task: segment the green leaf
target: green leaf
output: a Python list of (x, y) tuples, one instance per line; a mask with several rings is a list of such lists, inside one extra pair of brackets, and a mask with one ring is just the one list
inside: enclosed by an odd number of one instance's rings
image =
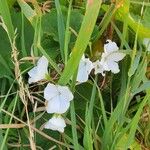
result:
[[(44, 15), (43, 14), (42, 21), (42, 29), (44, 33), (53, 37), (55, 41), (59, 41), (59, 38), (57, 24), (58, 24), (57, 21), (57, 13), (56, 9), (52, 8), (50, 12)], [(79, 31), (80, 27), (83, 20), (83, 15), (79, 12), (80, 11), (75, 9), (71, 11), (70, 21), (70, 25), (69, 25), (77, 34)], [(67, 9), (66, 7), (62, 7), (62, 11), (64, 18), (64, 22), (66, 26), (67, 13)], [(76, 39), (76, 37), (71, 31), (70, 43), (74, 43)]]
[(7, 28), (10, 39), (12, 41), (14, 37), (14, 28), (13, 27), (11, 18), (9, 8), (6, 0), (0, 0), (0, 13), (2, 17)]
[(13, 74), (11, 70), (11, 69), (13, 65), (12, 66), (11, 55), (11, 47), (9, 42), (8, 37), (6, 33), (2, 27), (0, 27), (0, 36), (1, 34), (0, 39), (0, 53), (1, 51), (0, 56), (0, 67), (1, 65), (0, 74), (0, 78), (6, 76), (10, 75), (13, 76)]
[[(116, 150), (122, 150), (125, 144), (125, 143), (129, 137), (128, 133), (127, 135), (126, 133), (120, 140), (116, 147)], [(141, 148), (140, 144), (136, 141), (135, 141), (130, 145), (129, 149), (130, 147), (130, 150), (141, 150)]]
[(31, 23), (33, 26), (35, 23), (35, 18), (37, 15), (35, 11), (36, 10), (34, 10), (29, 6), (31, 5), (29, 5), (23, 0), (17, 0), (22, 10), (22, 11), (26, 17)]
[(139, 87), (132, 92), (133, 94), (134, 95), (143, 91), (148, 90), (150, 89), (150, 81), (146, 81), (148, 82), (145, 82)]
[[(140, 16), (134, 15), (136, 14), (130, 13), (128, 15), (128, 24), (136, 34), (138, 27), (139, 29), (139, 31), (138, 36), (142, 38), (146, 38), (150, 37), (149, 19), (150, 19), (149, 16), (149, 8), (147, 8), (148, 10), (145, 11), (144, 17), (140, 22), (139, 24), (139, 22)], [(126, 12), (127, 5), (125, 2), (122, 7), (119, 8), (117, 12), (115, 17), (116, 17), (117, 20), (123, 21), (124, 19), (124, 15)], [(141, 11), (140, 9), (139, 11)]]
[(65, 31), (64, 19), (60, 5), (59, 0), (55, 0), (55, 4), (57, 12), (57, 21), (58, 25), (57, 23), (58, 31), (59, 38), (60, 50), (62, 59), (64, 62), (65, 57), (64, 59), (64, 45)]

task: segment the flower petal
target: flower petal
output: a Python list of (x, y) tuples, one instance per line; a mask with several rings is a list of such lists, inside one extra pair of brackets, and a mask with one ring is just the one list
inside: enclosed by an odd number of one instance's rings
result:
[(111, 72), (115, 74), (119, 72), (120, 71), (119, 66), (117, 62), (109, 61), (107, 62), (108, 66), (108, 67), (111, 71)]
[(44, 90), (44, 98), (48, 101), (55, 99), (55, 97), (59, 95), (59, 93), (56, 85), (49, 83), (48, 84)]
[(111, 53), (107, 58), (109, 61), (113, 61), (117, 62), (123, 59), (126, 55), (126, 54), (119, 52), (113, 52), (115, 53)]
[(54, 99), (50, 101), (49, 100), (46, 107), (47, 113), (51, 113), (49, 114), (54, 113), (61, 114), (65, 113), (68, 109), (70, 105), (70, 102), (66, 101), (67, 100), (63, 100), (59, 97), (61, 96), (56, 96), (55, 99)]
[(48, 74), (48, 69), (47, 71), (48, 65), (48, 60), (43, 56), (38, 60), (37, 64), (38, 65), (33, 68), (28, 72), (29, 76), (28, 84), (29, 82), (29, 84), (40, 81), (40, 80), (44, 79), (46, 74)]
[(82, 67), (84, 68), (78, 70), (77, 79), (78, 82), (82, 83), (87, 81), (88, 79), (88, 75), (89, 75), (86, 70), (86, 66)]
[(37, 64), (39, 73), (42, 73), (45, 72), (43, 73), (48, 74), (47, 68), (48, 66), (48, 61), (46, 57), (44, 56), (43, 56), (38, 60)]
[(90, 73), (93, 68), (93, 64), (92, 63), (89, 59), (90, 58), (83, 58), (85, 59), (81, 59), (79, 64), (77, 77), (77, 81), (80, 83), (86, 82), (88, 79), (88, 77)]
[(104, 52), (106, 53), (110, 53), (115, 51), (119, 51), (117, 50), (119, 49), (116, 43), (111, 41), (112, 40), (109, 40), (105, 41), (109, 43), (105, 44), (104, 45)]
[(62, 86), (58, 85), (57, 88), (58, 86), (58, 90), (60, 94), (60, 99), (62, 100), (69, 101), (73, 100), (74, 97), (72, 93), (68, 87), (66, 86)]
[(62, 133), (64, 132), (64, 129), (66, 126), (65, 120), (60, 116), (56, 117), (57, 116), (53, 116), (45, 125), (44, 127), (47, 129), (52, 129), (50, 130), (58, 131)]
[(86, 65), (86, 70), (88, 74), (89, 75), (94, 66), (93, 67), (93, 63), (88, 59), (85, 59)]

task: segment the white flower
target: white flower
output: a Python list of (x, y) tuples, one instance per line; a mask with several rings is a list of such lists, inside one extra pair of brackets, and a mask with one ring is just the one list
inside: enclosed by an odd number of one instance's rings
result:
[(120, 71), (119, 67), (118, 62), (124, 58), (125, 56), (125, 54), (120, 52), (119, 53), (118, 47), (115, 42), (110, 41), (112, 40), (107, 40), (108, 43), (104, 45), (104, 53), (102, 53), (102, 57), (100, 62), (103, 67), (105, 71), (110, 71), (115, 74), (119, 72)]
[(104, 71), (104, 69), (99, 60), (97, 60), (97, 61), (93, 63), (94, 69), (95, 69), (94, 73), (95, 75), (99, 73), (100, 73), (104, 76), (105, 76)]
[(143, 41), (143, 45), (146, 47), (147, 51), (150, 51), (150, 38), (144, 38)]
[(55, 113), (60, 114), (65, 113), (68, 109), (70, 105), (70, 101), (73, 99), (73, 95), (72, 93), (67, 86), (54, 85), (54, 84), (49, 83), (45, 89), (44, 90), (44, 98), (48, 101), (47, 104), (46, 109), (48, 113)]
[(93, 63), (88, 59), (90, 58), (85, 58), (84, 54), (81, 59), (79, 64), (77, 77), (77, 81), (80, 83), (86, 82), (88, 79), (88, 77), (90, 73), (93, 68)]
[(37, 64), (38, 65), (33, 68), (28, 72), (29, 76), (28, 84), (29, 82), (29, 84), (39, 81), (43, 79), (45, 79), (46, 74), (48, 74), (48, 61), (46, 57), (42, 56), (38, 61)]
[(44, 128), (54, 130), (55, 132), (55, 130), (60, 132), (63, 133), (64, 131), (64, 129), (66, 126), (65, 120), (59, 115), (60, 116), (55, 117), (57, 116), (53, 116), (45, 125)]

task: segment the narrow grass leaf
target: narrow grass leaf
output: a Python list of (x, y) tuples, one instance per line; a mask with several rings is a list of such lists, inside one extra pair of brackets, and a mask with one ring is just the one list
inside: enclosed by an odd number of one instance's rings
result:
[(12, 42), (13, 39), (14, 37), (14, 29), (11, 18), (9, 8), (7, 2), (7, 0), (0, 0), (0, 13), (3, 19), (5, 24), (7, 27), (8, 33)]
[(70, 37), (70, 33), (69, 29), (70, 21), (71, 11), (72, 1), (74, 0), (70, 0), (69, 5), (67, 19), (66, 26), (65, 35), (64, 48), (65, 64), (67, 64), (68, 58), (68, 46)]
[(55, 0), (55, 4), (57, 12), (57, 16), (58, 30), (59, 39), (60, 49), (61, 55), (64, 62), (64, 44), (65, 32), (65, 28), (63, 15), (61, 10), (61, 6), (60, 5), (59, 0)]
[(29, 6), (31, 5), (28, 5), (25, 1), (21, 0), (17, 0), (19, 5), (20, 5), (22, 11), (26, 18), (30, 21), (33, 26), (35, 22), (35, 18), (37, 15), (35, 11), (36, 10), (34, 10)]

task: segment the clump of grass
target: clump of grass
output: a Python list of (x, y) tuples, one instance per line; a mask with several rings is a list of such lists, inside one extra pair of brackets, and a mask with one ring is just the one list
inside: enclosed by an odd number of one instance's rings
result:
[[(55, 149), (71, 149), (80, 150), (84, 149), (93, 150), (105, 149), (116, 150), (137, 149), (141, 150), (150, 148), (150, 118), (149, 114), (150, 100), (149, 63), (150, 54), (147, 47), (142, 44), (144, 38), (150, 38), (149, 14), (150, 6), (149, 2), (132, 1), (128, 1), (103, 2), (100, 0), (88, 0), (87, 2), (75, 1), (63, 1), (55, 0), (47, 3), (51, 6), (47, 13), (41, 11), (41, 7), (45, 0), (39, 1), (35, 0), (31, 1), (25, 1), (19, 0), (12, 2), (0, 0), (0, 14), (1, 18), (0, 37), (0, 43), (6, 51), (6, 53), (0, 51), (0, 64), (8, 74), (6, 74), (0, 71), (1, 90), (0, 101), (0, 149)], [(76, 84), (76, 80), (78, 68), (82, 55), (85, 54), (94, 61), (102, 54), (104, 42), (109, 38), (121, 46), (118, 48), (128, 56), (120, 63), (121, 70), (119, 74), (106, 73), (105, 78), (101, 74), (95, 75), (92, 71), (88, 82), (81, 84)], [(67, 125), (64, 133), (60, 133), (44, 129), (44, 123), (52, 116), (45, 113), (45, 102), (43, 96), (43, 91), (47, 82), (51, 82), (55, 84), (68, 85), (74, 94), (74, 99), (71, 103), (70, 110), (64, 114)], [(43, 54), (48, 60), (50, 65), (48, 81), (41, 81), (35, 84), (28, 85), (27, 81), (28, 79), (27, 72), (35, 62), (35, 57), (39, 57)], [(4, 38), (10, 45), (9, 49), (5, 43), (1, 42)], [(140, 13), (137, 14), (136, 8)], [(6, 35), (1, 34), (5, 31)], [(5, 58), (6, 54), (10, 57)], [(31, 63), (27, 60), (33, 60)], [(30, 37), (30, 44), (28, 41)]]

